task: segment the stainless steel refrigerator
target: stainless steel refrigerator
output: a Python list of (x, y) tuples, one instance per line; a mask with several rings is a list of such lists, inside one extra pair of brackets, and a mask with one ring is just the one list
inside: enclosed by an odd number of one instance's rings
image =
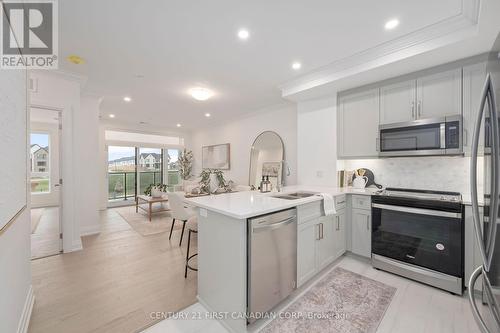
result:
[[(475, 319), (483, 333), (500, 333), (500, 220), (499, 216), (500, 194), (500, 106), (500, 35), (496, 41), (489, 55), (487, 67), (487, 75), (481, 98), (478, 102), (480, 106), (473, 137), (471, 164), (471, 190), (474, 228), (483, 264), (475, 269), (469, 281), (469, 298)], [(484, 173), (484, 194), (483, 198), (484, 206), (482, 220), (479, 211), (479, 201), (477, 189), (477, 155), (483, 152)], [(482, 297), (475, 296), (473, 291), (477, 281), (482, 281)], [(484, 137), (484, 147), (478, 148), (481, 136)], [(480, 305), (481, 301), (487, 306)]]

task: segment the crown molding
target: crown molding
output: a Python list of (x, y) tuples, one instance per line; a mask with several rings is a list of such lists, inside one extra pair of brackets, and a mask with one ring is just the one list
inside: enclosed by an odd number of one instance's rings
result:
[(468, 31), (472, 34), (477, 32), (480, 7), (480, 0), (462, 0), (461, 12), (458, 14), (398, 38), (365, 50), (326, 65), (278, 86), (282, 93), (282, 97), (289, 97), (300, 92), (324, 85), (355, 74), (372, 69), (444, 46), (469, 36), (463, 32)]

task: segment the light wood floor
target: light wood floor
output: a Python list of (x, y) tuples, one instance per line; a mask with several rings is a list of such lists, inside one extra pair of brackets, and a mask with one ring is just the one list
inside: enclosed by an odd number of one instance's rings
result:
[[(480, 333), (474, 319), (466, 295), (461, 297), (439, 289), (435, 288), (386, 272), (374, 269), (368, 261), (354, 256), (344, 256), (333, 265), (338, 266), (397, 288), (396, 293), (380, 324), (377, 329), (376, 333)], [(200, 303), (195, 304), (182, 312), (190, 315), (185, 318), (203, 318), (201, 319), (169, 319), (162, 321), (147, 329), (143, 333), (229, 333), (215, 319), (211, 319), (210, 314)], [(275, 310), (281, 311), (303, 294), (326, 274), (331, 269), (327, 269), (309, 284), (303, 292), (286, 301)], [(257, 333), (265, 323), (264, 322), (254, 328)], [(481, 310), (486, 314), (487, 308), (482, 306)]]
[[(29, 329), (29, 333), (90, 332), (136, 332), (155, 321), (150, 316), (151, 312), (161, 311), (166, 312), (179, 310), (196, 302), (197, 286), (197, 272), (188, 271), (188, 278), (184, 280), (184, 264), (187, 241), (186, 233), (182, 248), (178, 246), (180, 231), (174, 231), (171, 243), (168, 238), (168, 232), (145, 237), (138, 234), (112, 209), (101, 214), (102, 234), (83, 238), (83, 250), (77, 252), (39, 259), (32, 262), (32, 271), (35, 303)], [(196, 251), (196, 240), (193, 249)]]
[[(60, 232), (59, 221), (59, 207), (47, 207), (45, 208), (36, 208), (33, 210), (40, 210), (41, 216), (38, 224), (35, 230), (31, 235), (31, 258), (38, 258), (60, 253), (61, 242), (59, 236)], [(34, 214), (34, 218), (36, 218), (36, 214)]]

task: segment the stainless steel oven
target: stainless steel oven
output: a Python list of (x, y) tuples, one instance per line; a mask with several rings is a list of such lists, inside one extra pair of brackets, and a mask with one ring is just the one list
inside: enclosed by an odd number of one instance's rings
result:
[(382, 125), (379, 126), (379, 139), (380, 151), (378, 155), (388, 157), (394, 156), (429, 155), (459, 155), (463, 153), (462, 130), (462, 116), (451, 116), (449, 117), (416, 120), (408, 122)]
[(372, 197), (372, 264), (376, 267), (459, 294), (463, 292), (463, 262), (464, 240), (463, 207), (458, 193), (394, 189), (386, 189), (384, 194)]

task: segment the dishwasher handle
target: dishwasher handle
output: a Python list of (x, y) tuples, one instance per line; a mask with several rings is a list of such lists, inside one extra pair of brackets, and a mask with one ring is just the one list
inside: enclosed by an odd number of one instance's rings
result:
[(252, 229), (252, 231), (257, 232), (259, 232), (267, 230), (272, 230), (277, 229), (283, 226), (291, 223), (295, 221), (296, 219), (296, 217), (294, 216), (275, 223), (269, 224), (253, 226)]

